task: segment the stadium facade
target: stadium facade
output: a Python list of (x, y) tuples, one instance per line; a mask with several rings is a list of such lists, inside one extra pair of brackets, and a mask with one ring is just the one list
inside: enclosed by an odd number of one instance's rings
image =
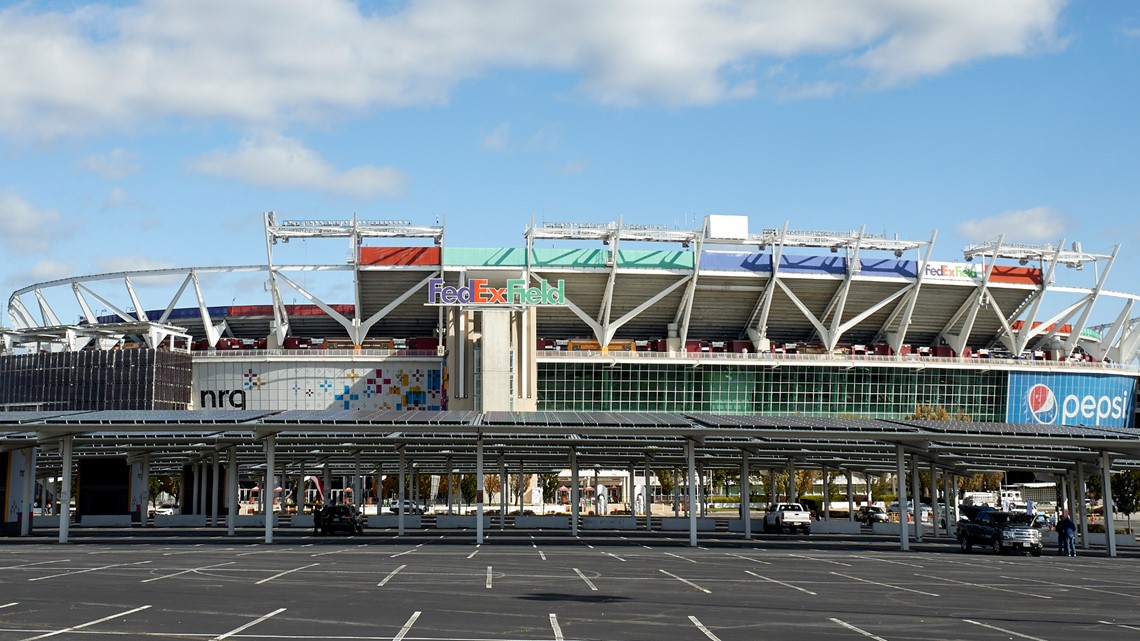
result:
[[(280, 220), (265, 214), (266, 262), (258, 265), (192, 267), (79, 276), (31, 285), (12, 293), (7, 308), (11, 326), (0, 330), (0, 423), (6, 423), (4, 487), (14, 489), (21, 470), (36, 466), (38, 477), (70, 471), (69, 433), (86, 434), (85, 455), (123, 457), (130, 482), (116, 482), (109, 503), (137, 506), (150, 465), (186, 470), (188, 495), (222, 494), (217, 470), (211, 480), (204, 466), (229, 451), (228, 487), (239, 463), (274, 471), (273, 448), (304, 477), (315, 448), (359, 478), (362, 454), (372, 471), (414, 454), (425, 473), (446, 474), (475, 460), (472, 434), (501, 434), (498, 466), (505, 476), (507, 449), (523, 471), (563, 464), (566, 447), (596, 465), (630, 465), (656, 448), (661, 465), (735, 466), (741, 452), (769, 456), (768, 470), (800, 462), (870, 470), (901, 470), (904, 445), (926, 450), (933, 434), (920, 425), (888, 423), (927, 405), (976, 422), (1023, 424), (981, 443), (1046, 435), (1050, 447), (1129, 442), (1115, 451), (1131, 455), (1135, 427), (1140, 329), (1135, 295), (1104, 288), (1117, 253), (1086, 253), (1078, 244), (1029, 246), (994, 239), (965, 248), (961, 262), (933, 260), (936, 235), (913, 242), (868, 232), (795, 231), (785, 226), (753, 232), (746, 217), (709, 215), (698, 230), (623, 223), (530, 223), (522, 247), (470, 248), (446, 243), (445, 228), (398, 221)], [(1104, 451), (1013, 449), (955, 446), (948, 473), (1005, 465), (1066, 474)], [(347, 239), (350, 259), (344, 264), (284, 264), (281, 244), (296, 240)], [(804, 417), (828, 417), (842, 436), (814, 460), (802, 442), (756, 444), (757, 434), (810, 439), (819, 427)], [(233, 290), (226, 279), (259, 285), (249, 299), (218, 306)], [(1088, 279), (1080, 286), (1058, 284), (1060, 269)], [(584, 419), (525, 415), (534, 412), (585, 413)], [(735, 421), (731, 417), (788, 417), (775, 423)], [(1092, 327), (1094, 309), (1112, 320)], [(136, 415), (100, 414), (107, 410), (146, 410)], [(945, 440), (962, 444), (968, 429)]]
[[(195, 267), (76, 277), (24, 287), (8, 300), (11, 327), (2, 331), (6, 356), (0, 369), (0, 407), (50, 409), (241, 409), (646, 411), (900, 418), (920, 405), (939, 406), (974, 420), (1121, 427), (1134, 426), (1140, 329), (1133, 315), (1137, 294), (1107, 291), (1103, 285), (1116, 256), (1051, 245), (1029, 246), (993, 240), (966, 248), (962, 262), (933, 261), (934, 240), (909, 241), (858, 231), (843, 233), (773, 229), (751, 232), (744, 216), (709, 216), (699, 231), (614, 223), (532, 223), (524, 232), (526, 247), (488, 248), (451, 247), (442, 226), (416, 227), (404, 221), (284, 221), (265, 215), (267, 264), (250, 267)], [(350, 241), (352, 258), (345, 265), (282, 265), (273, 256), (279, 243), (297, 239), (340, 238)], [(205, 281), (252, 275), (266, 284), (268, 302), (216, 306)], [(354, 300), (327, 301), (305, 285), (304, 275), (314, 272), (342, 274)], [(144, 357), (145, 366), (121, 364), (137, 348), (190, 354), (188, 375), (178, 376), (177, 358)], [(1057, 286), (1058, 270), (1082, 270), (1090, 282), (1085, 287)], [(1114, 323), (1089, 327), (1093, 309), (1113, 309)], [(79, 308), (79, 321), (65, 324), (55, 308)], [(107, 373), (143, 372), (137, 380), (119, 381)]]

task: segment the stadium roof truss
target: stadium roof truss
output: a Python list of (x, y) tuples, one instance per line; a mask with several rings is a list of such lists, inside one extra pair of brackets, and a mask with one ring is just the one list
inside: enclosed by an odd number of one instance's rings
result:
[[(966, 248), (964, 257), (984, 263), (976, 278), (939, 278), (929, 275), (937, 232), (920, 242), (866, 232), (796, 231), (784, 226), (722, 239), (707, 224), (699, 230), (679, 230), (660, 225), (633, 225), (622, 222), (531, 224), (525, 231), (525, 260), (518, 263), (360, 265), (361, 244), (370, 239), (423, 239), (444, 249), (444, 226), (417, 226), (401, 220), (279, 221), (271, 211), (265, 214), (266, 265), (143, 270), (74, 277), (31, 285), (13, 293), (7, 305), (13, 328), (0, 331), (5, 349), (20, 345), (55, 345), (54, 349), (110, 348), (132, 336), (147, 344), (176, 332), (207, 339), (212, 346), (223, 336), (275, 337), (270, 346), (279, 347), (286, 336), (345, 336), (359, 347), (369, 335), (410, 337), (439, 334), (443, 310), (426, 308), (419, 297), (432, 277), (462, 279), (476, 273), (527, 279), (536, 283), (565, 279), (567, 304), (535, 308), (537, 333), (541, 338), (594, 338), (603, 348), (616, 339), (751, 340), (755, 350), (786, 343), (817, 344), (826, 355), (847, 344), (889, 344), (897, 354), (904, 345), (927, 346), (949, 345), (957, 353), (1000, 346), (1013, 355), (1057, 345), (1067, 355), (1079, 348), (1098, 359), (1130, 363), (1140, 349), (1140, 323), (1134, 309), (1138, 294), (1107, 291), (1104, 286), (1120, 246), (1106, 256), (1053, 245), (1032, 246), (1006, 243), (1002, 237)], [(226, 274), (264, 277), (272, 307), (271, 317), (235, 318), (208, 304), (202, 279)], [(352, 257), (347, 264), (277, 265), (272, 247), (295, 238), (349, 238)], [(601, 242), (605, 259), (600, 263), (536, 263), (534, 242), (544, 240)], [(355, 298), (350, 305), (331, 304), (305, 286), (298, 273), (351, 273)], [(996, 282), (992, 277), (1001, 259), (1040, 265), (1040, 282)], [(624, 259), (619, 248), (630, 242), (681, 244), (681, 252), (659, 252), (669, 258), (655, 262)], [(1056, 267), (1081, 268), (1089, 264), (1097, 267), (1092, 287), (1057, 286), (1054, 277)], [(173, 288), (172, 296), (148, 313), (135, 284), (145, 279), (151, 286)], [(285, 286), (324, 313), (292, 318), (281, 291)], [(1095, 305), (1108, 299), (1123, 303), (1113, 323), (1087, 327)], [(83, 313), (79, 323), (62, 322), (51, 301), (62, 292), (73, 299)], [(182, 298), (190, 295), (197, 314), (174, 314)], [(827, 249), (820, 257), (793, 256), (794, 248)], [(118, 293), (109, 293), (104, 283), (121, 283)], [(734, 261), (732, 271), (717, 267)], [(815, 268), (803, 269), (807, 257)], [(110, 316), (95, 314), (101, 306)], [(902, 260), (912, 250), (916, 259)]]
[(984, 471), (1017, 469), (1048, 473), (1070, 472), (1078, 462), (1095, 464), (1102, 452), (1110, 453), (1121, 467), (1140, 466), (1140, 432), (1097, 427), (838, 418), (591, 412), (408, 412), (300, 411), (258, 412), (216, 410), (202, 411), (0, 412), (0, 452), (40, 446), (39, 475), (57, 476), (62, 463), (58, 445), (63, 437), (72, 436), (75, 457), (120, 457), (132, 462), (146, 460), (154, 473), (180, 473), (181, 468), (232, 450), (246, 471), (265, 467), (264, 439), (274, 437), (276, 462), (288, 471), (327, 465), (338, 474), (352, 474), (359, 460), (370, 473), (393, 471), (402, 452), (423, 473), (472, 472), (480, 442), (488, 459), (515, 472), (542, 473), (564, 469), (572, 450), (583, 468), (625, 469), (648, 461), (653, 468), (683, 467), (685, 443), (694, 443), (697, 461), (706, 469), (738, 469), (745, 453), (754, 469), (784, 470), (791, 459), (798, 468), (844, 468), (866, 473), (893, 473), (899, 446), (949, 473), (968, 474)]

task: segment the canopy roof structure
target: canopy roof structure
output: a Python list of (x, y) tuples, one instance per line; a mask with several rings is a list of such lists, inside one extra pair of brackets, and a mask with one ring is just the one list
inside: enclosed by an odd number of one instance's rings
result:
[(121, 457), (135, 462), (145, 457), (154, 473), (179, 472), (183, 466), (234, 448), (241, 466), (255, 468), (265, 466), (264, 438), (274, 435), (276, 463), (288, 469), (328, 464), (335, 473), (351, 474), (358, 456), (370, 473), (395, 472), (401, 451), (420, 473), (473, 472), (480, 438), (490, 465), (506, 464), (511, 472), (542, 473), (564, 469), (572, 449), (583, 467), (621, 469), (649, 460), (653, 468), (683, 467), (685, 442), (694, 442), (697, 461), (707, 469), (738, 469), (745, 452), (754, 468), (785, 469), (790, 458), (798, 468), (829, 467), (876, 473), (894, 472), (899, 445), (949, 472), (960, 474), (1006, 470), (1063, 473), (1073, 470), (1077, 462), (1095, 463), (1103, 451), (1114, 457), (1114, 467), (1140, 467), (1140, 431), (1102, 427), (843, 418), (592, 412), (414, 412), (294, 411), (260, 412), (219, 410), (183, 411), (0, 412), (0, 447), (5, 451), (40, 445), (37, 475), (54, 475), (62, 466), (57, 445), (64, 435), (72, 435), (75, 457)]

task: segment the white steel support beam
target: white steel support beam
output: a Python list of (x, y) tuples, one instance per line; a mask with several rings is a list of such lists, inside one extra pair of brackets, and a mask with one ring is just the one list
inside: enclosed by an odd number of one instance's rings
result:
[(362, 342), (357, 339), (359, 327), (359, 321), (356, 319), (350, 319), (337, 311), (325, 302), (306, 290), (303, 286), (283, 274), (278, 273), (277, 277), (284, 281), (301, 296), (318, 307), (345, 329), (347, 334), (352, 338), (355, 344)]
[(674, 322), (678, 324), (678, 337), (683, 351), (687, 340), (690, 318), (696, 291), (696, 286), (699, 279), (700, 263), (703, 250), (703, 240), (707, 234), (707, 217), (700, 237), (695, 242), (694, 261), (693, 272), (680, 308), (675, 316)]
[(42, 317), (44, 321), (45, 325), (54, 326), (62, 325), (58, 317), (44, 296), (41, 290), (37, 288), (34, 293), (38, 303)]
[(981, 283), (979, 283), (975, 292), (966, 302), (966, 318), (958, 334), (949, 334), (950, 329), (957, 318), (958, 314), (944, 327), (939, 337), (945, 339), (954, 351), (956, 356), (961, 357), (972, 333), (977, 314), (981, 307), (987, 303), (989, 296), (987, 290), (993, 270), (996, 265), (1000, 248), (1004, 238), (1004, 234), (998, 237), (994, 254), (985, 269)]
[(194, 271), (187, 273), (178, 289), (166, 307), (158, 322), (163, 323), (167, 322), (177, 303), (189, 285), (194, 282)]
[(1072, 326), (1069, 336), (1062, 345), (1066, 355), (1071, 354), (1075, 349), (1081, 333), (1086, 326), (1089, 316), (1099, 297), (1120, 249), (1120, 245), (1115, 245), (1113, 250), (1098, 278), (1097, 282), (1086, 306), (1082, 311), (1078, 319)]
[(1131, 312), (1135, 301), (1132, 299), (1128, 299), (1116, 319), (1109, 328), (1103, 331), (1101, 335), (1101, 340), (1094, 344), (1085, 346), (1086, 351), (1090, 352), (1097, 360), (1102, 360), (1112, 352), (1113, 344), (1120, 336), (1121, 344), (1126, 336), (1120, 333), (1131, 316)]
[(432, 272), (418, 283), (401, 294), (360, 324), (360, 341), (356, 342), (357, 346), (362, 343), (367, 334), (376, 323), (388, 315), (400, 305), (428, 285), (429, 280), (440, 276), (441, 272), (437, 270)]
[[(620, 241), (622, 220), (619, 215), (616, 231), (605, 241), (609, 246), (609, 255), (607, 263), (610, 270), (607, 279), (607, 283), (599, 309), (597, 321), (604, 328), (608, 328), (612, 304), (613, 294), (616, 281), (618, 266), (618, 245)], [(608, 344), (608, 340), (600, 344), (604, 346)]]
[[(767, 339), (767, 325), (773, 298), (778, 280), (780, 276), (779, 271), (788, 225), (786, 220), (780, 234), (772, 258), (770, 278), (758, 300), (750, 319), (747, 334), (753, 342), (756, 351), (761, 351), (761, 343)], [(756, 317), (758, 312), (760, 314), (755, 326), (751, 327), (751, 320)]]
[(211, 350), (216, 345), (220, 337), (222, 325), (215, 326), (211, 318), (201, 290), (200, 284), (196, 271), (191, 271), (191, 277), (201, 319)]
[(814, 315), (791, 290), (791, 288), (784, 284), (782, 280), (777, 280), (776, 283), (779, 287), (804, 316), (812, 325), (825, 344), (829, 344), (831, 340), (831, 331), (825, 328), (822, 324)]
[(1102, 499), (1107, 550), (1107, 554), (1111, 559), (1117, 556), (1114, 520), (1114, 504), (1112, 496), (1111, 477), (1111, 457), (1109, 451), (1102, 451), (1100, 455), (1100, 461), (1102, 488)]
[(605, 340), (600, 342), (603, 346), (607, 345), (617, 331), (625, 324), (632, 320), (684, 284), (691, 281), (694, 276), (686, 276), (666, 288), (649, 299), (645, 301), (612, 323), (609, 323), (608, 314), (603, 329)]
[(1046, 291), (1053, 280), (1054, 273), (1066, 239), (1061, 239), (1053, 258), (1048, 264), (1047, 271), (1043, 276), (1041, 285), (1028, 310), (1024, 317), (1024, 323), (1021, 329), (1016, 334), (1012, 336), (1013, 344), (1008, 346), (1014, 355), (1021, 354), (1026, 348), (1029, 341), (1035, 334), (1032, 330)]
[(273, 326), (271, 330), (278, 346), (283, 345), (284, 339), (289, 333), (289, 320), (287, 310), (280, 294), (280, 289), (276, 277), (276, 270), (274, 266), (272, 248), (274, 239), (270, 232), (272, 222), (272, 212), (263, 213), (267, 256), (268, 278), (267, 282), (271, 297), (274, 317)]
[(848, 295), (854, 278), (861, 270), (861, 266), (859, 262), (859, 249), (867, 226), (863, 225), (860, 229), (853, 248), (846, 256), (846, 273), (842, 282), (833, 296), (822, 316), (820, 321), (830, 318), (830, 340), (824, 342), (828, 352), (834, 349), (841, 334), (840, 328)]
[(13, 323), (14, 327), (21, 329), (27, 329), (37, 326), (36, 322), (25, 306), (23, 302), (20, 298), (13, 296), (9, 301), (8, 313)]
[(142, 321), (148, 321), (149, 319), (146, 313), (145, 308), (140, 301), (134, 288), (131, 280), (129, 276), (124, 277), (124, 283), (133, 306), (135, 310), (135, 319)]
[(907, 491), (905, 479), (906, 479), (906, 458), (904, 448), (902, 444), (896, 444), (896, 457), (897, 491), (900, 519), (900, 549), (907, 552), (910, 548), (909, 533), (906, 522), (906, 515)]

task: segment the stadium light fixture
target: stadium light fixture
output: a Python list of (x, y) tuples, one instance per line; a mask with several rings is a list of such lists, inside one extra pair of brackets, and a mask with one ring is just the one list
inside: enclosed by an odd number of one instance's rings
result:
[(972, 263), (975, 257), (993, 257), (1017, 260), (1020, 265), (1027, 265), (1030, 261), (1049, 262), (1054, 261), (1058, 264), (1080, 271), (1086, 263), (1093, 263), (1111, 258), (1109, 255), (1087, 253), (1083, 251), (1080, 242), (1073, 242), (1071, 250), (1060, 249), (1052, 244), (1035, 245), (1003, 242), (999, 244), (996, 239), (964, 247), (963, 253), (965, 260)]

